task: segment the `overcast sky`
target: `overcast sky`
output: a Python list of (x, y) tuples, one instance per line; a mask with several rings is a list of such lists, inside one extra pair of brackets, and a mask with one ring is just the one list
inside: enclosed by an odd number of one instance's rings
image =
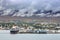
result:
[(56, 9), (60, 9), (60, 0), (0, 0), (0, 7), (1, 5), (5, 8), (14, 8), (18, 9), (29, 8), (42, 9), (51, 9), (55, 10)]

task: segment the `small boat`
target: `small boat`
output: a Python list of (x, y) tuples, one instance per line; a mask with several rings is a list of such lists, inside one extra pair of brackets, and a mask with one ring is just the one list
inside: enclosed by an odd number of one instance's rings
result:
[(18, 26), (14, 26), (10, 29), (10, 33), (13, 34), (17, 34), (19, 31), (19, 27)]
[(35, 33), (42, 34), (47, 34), (47, 31), (45, 30), (36, 30)]

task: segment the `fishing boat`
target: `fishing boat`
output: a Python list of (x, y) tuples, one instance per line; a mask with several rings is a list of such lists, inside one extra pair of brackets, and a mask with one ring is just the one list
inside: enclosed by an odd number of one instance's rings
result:
[(18, 26), (14, 26), (10, 29), (10, 33), (13, 34), (17, 34), (19, 31), (19, 27)]

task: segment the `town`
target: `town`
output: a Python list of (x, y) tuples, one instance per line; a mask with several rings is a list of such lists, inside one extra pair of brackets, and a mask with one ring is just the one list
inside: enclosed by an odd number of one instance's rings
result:
[(36, 33), (49, 34), (53, 34), (58, 33), (56, 34), (60, 33), (60, 23), (51, 23), (45, 22), (33, 21), (29, 22), (28, 20), (28, 22), (18, 21), (11, 21), (7, 23), (0, 23), (0, 30), (10, 30), (13, 26), (14, 25), (19, 27), (19, 33)]

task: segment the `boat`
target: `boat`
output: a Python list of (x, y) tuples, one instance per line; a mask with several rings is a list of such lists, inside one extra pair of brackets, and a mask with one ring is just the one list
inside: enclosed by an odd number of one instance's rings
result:
[(19, 31), (19, 27), (18, 26), (14, 26), (10, 29), (10, 33), (13, 34), (17, 34)]
[(47, 31), (45, 30), (35, 30), (35, 33), (42, 34), (47, 34)]

